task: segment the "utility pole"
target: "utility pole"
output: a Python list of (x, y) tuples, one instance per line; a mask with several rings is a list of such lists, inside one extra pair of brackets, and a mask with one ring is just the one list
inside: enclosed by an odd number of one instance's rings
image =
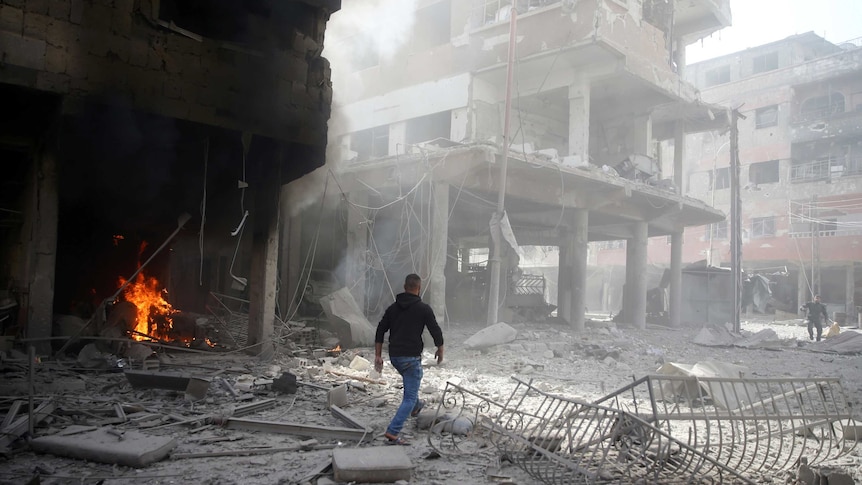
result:
[(510, 34), (508, 50), (507, 75), (505, 100), (504, 123), (504, 128), (500, 151), (502, 159), (499, 174), (497, 210), (494, 219), (497, 223), (491, 227), (493, 244), (492, 255), (489, 261), (490, 269), (487, 321), (488, 326), (497, 324), (499, 301), (501, 268), (504, 240), (501, 229), (502, 219), (505, 212), (505, 197), (506, 193), (510, 127), (510, 118), (516, 34), (517, 11), (513, 6), (510, 16)]
[(811, 243), (812, 247), (811, 256), (811, 273), (812, 277), (811, 284), (811, 289), (812, 293), (811, 298), (820, 293), (820, 237), (820, 229), (818, 203), (817, 194), (812, 195), (811, 204), (809, 210), (809, 215), (811, 230)]
[(733, 298), (732, 325), (735, 332), (741, 332), (740, 318), (742, 281), (741, 276), (741, 202), (739, 177), (740, 179), (740, 168), (738, 138), (738, 120), (747, 118), (734, 108), (731, 115), (730, 138), (730, 177), (731, 199), (731, 212), (730, 216), (731, 228), (731, 267), (733, 282), (732, 294)]

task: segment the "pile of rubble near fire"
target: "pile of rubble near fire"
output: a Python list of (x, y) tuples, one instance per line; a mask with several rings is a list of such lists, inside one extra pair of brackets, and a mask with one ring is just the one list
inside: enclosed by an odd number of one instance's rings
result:
[[(665, 483), (699, 481), (750, 483), (781, 478), (806, 483), (853, 483), (852, 469), (860, 463), (856, 440), (862, 433), (838, 377), (770, 377), (739, 364), (706, 359), (684, 364), (679, 358), (732, 352), (763, 353), (797, 359), (800, 346), (776, 337), (762, 349), (705, 342), (703, 331), (618, 329), (613, 322), (592, 322), (585, 334), (571, 333), (563, 324), (501, 324), (483, 329), (446, 325), (447, 363), (427, 366), (421, 394), (429, 404), (411, 426), (412, 447), (386, 447), (381, 435), (401, 398), (400, 379), (391, 366), (375, 373), (368, 321), (337, 305), (327, 305), (322, 317), (280, 323), (270, 358), (250, 357), (238, 331), (248, 324), (241, 303), (213, 294), (209, 316), (173, 312), (171, 332), (160, 338), (129, 329), (130, 313), (120, 320), (121, 305), (90, 333), (84, 320), (74, 323), (76, 339), (65, 340), (53, 358), (14, 350), (1, 353), (3, 419), (0, 446), (4, 453), (0, 483), (22, 483), (33, 478), (44, 483), (104, 483), (132, 479), (141, 484), (185, 480), (203, 483), (427, 483), (470, 482), (479, 474), (496, 483)], [(692, 353), (673, 353), (691, 345), (703, 345)]]

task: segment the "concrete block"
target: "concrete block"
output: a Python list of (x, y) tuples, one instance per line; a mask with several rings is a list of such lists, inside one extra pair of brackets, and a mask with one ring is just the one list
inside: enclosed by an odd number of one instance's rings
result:
[(340, 407), (344, 407), (348, 404), (347, 387), (346, 385), (341, 385), (334, 388), (328, 392), (327, 397), (327, 407), (330, 407), (334, 405)]
[(51, 18), (45, 15), (33, 13), (28, 11), (24, 16), (24, 35), (35, 39), (46, 40), (49, 26), (52, 23)]
[(862, 441), (862, 425), (848, 425), (844, 427), (843, 434), (844, 438), (848, 440)]
[(26, 1), (27, 0), (0, 0), (3, 3), (10, 6), (23, 9), (25, 7)]
[(51, 73), (64, 73), (66, 70), (66, 54), (65, 50), (51, 45), (47, 45), (46, 50), (46, 70)]
[(131, 7), (126, 8), (124, 7), (115, 6), (111, 14), (111, 22), (110, 26), (112, 31), (117, 35), (126, 36), (131, 33), (132, 25), (132, 14)]
[(79, 44), (80, 32), (79, 28), (70, 24), (63, 22), (53, 22), (47, 32), (46, 37), (47, 42), (51, 45), (68, 50)]
[(60, 73), (47, 72), (43, 71), (38, 73), (37, 74), (37, 81), (36, 85), (37, 89), (57, 93), (67, 93), (71, 91), (70, 76)]
[(400, 480), (410, 480), (413, 466), (409, 458), (401, 447), (392, 447), (382, 450), (378, 447), (368, 448), (338, 448), (333, 450), (332, 462), (334, 473), (334, 479), (338, 482), (383, 483), (390, 483)]
[(26, 0), (26, 11), (43, 15), (47, 15), (49, 8), (49, 0)]
[(13, 65), (38, 70), (44, 70), (45, 66), (46, 42), (43, 40), (33, 39), (8, 32), (0, 31), (0, 58), (4, 59), (5, 64)]
[(59, 433), (54, 435), (37, 438), (31, 441), (32, 449), (39, 452), (97, 462), (141, 468), (165, 458), (177, 443), (173, 438), (162, 436), (150, 436), (134, 431), (126, 431), (120, 436), (111, 433), (107, 427), (95, 430), (81, 433), (66, 429), (66, 434)]
[(18, 8), (6, 5), (0, 5), (0, 30), (3, 30), (17, 34), (21, 34), (23, 32), (24, 20), (24, 13), (23, 9)]
[(53, 18), (60, 20), (68, 21), (70, 16), (71, 6), (71, 0), (49, 0), (48, 5), (48, 15)]
[(70, 0), (70, 13), (69, 20), (74, 24), (81, 24), (82, 20), (83, 13), (84, 7), (84, 0)]

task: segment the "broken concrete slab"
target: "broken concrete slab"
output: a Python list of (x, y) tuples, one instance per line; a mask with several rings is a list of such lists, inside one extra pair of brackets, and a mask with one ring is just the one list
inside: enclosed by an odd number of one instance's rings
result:
[(162, 372), (154, 372), (130, 370), (125, 370), (124, 374), (129, 383), (136, 389), (161, 389), (185, 392), (189, 385), (190, 376), (172, 373)]
[(225, 419), (215, 419), (214, 422), (223, 426), (228, 429), (236, 429), (250, 431), (260, 431), (326, 439), (366, 441), (371, 439), (370, 433), (363, 430), (353, 428), (318, 426), (284, 422), (276, 422), (247, 419), (229, 418)]
[(506, 323), (501, 322), (494, 325), (484, 328), (464, 341), (464, 348), (481, 349), (507, 343), (513, 341), (517, 335), (517, 331)]
[(272, 389), (277, 392), (289, 394), (295, 394), (297, 391), (297, 376), (288, 372), (286, 372), (272, 382)]
[(337, 328), (339, 337), (345, 346), (373, 346), (374, 342), (375, 328), (367, 319), (350, 292), (345, 286), (335, 292), (321, 298), (320, 303), (329, 320)]
[(332, 464), (334, 472), (335, 482), (383, 483), (391, 483), (400, 480), (410, 480), (412, 473), (413, 466), (409, 458), (401, 448), (393, 447), (384, 451), (377, 447), (369, 448), (340, 448), (333, 450)]
[(135, 431), (126, 431), (120, 436), (111, 432), (110, 428), (101, 428), (95, 430), (64, 435), (58, 434), (37, 438), (31, 441), (31, 446), (35, 451), (39, 452), (97, 462), (140, 468), (164, 459), (177, 444), (173, 438), (162, 436), (151, 436)]
[(340, 385), (328, 391), (327, 396), (327, 406), (329, 407), (336, 406), (343, 407), (347, 405), (349, 401), (347, 394), (347, 385)]

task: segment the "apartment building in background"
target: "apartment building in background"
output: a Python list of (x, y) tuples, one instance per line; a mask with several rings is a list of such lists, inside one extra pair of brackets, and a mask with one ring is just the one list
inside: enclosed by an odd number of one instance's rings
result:
[[(862, 257), (862, 49), (859, 41), (836, 45), (810, 32), (687, 66), (686, 78), (699, 89), (705, 101), (737, 109), (746, 118), (739, 121), (739, 138), (742, 245), (742, 268), (749, 274), (763, 274), (773, 281), (773, 307), (790, 312), (819, 292), (831, 311), (847, 313), (852, 319), (861, 296), (859, 280)], [(688, 134), (685, 150), (685, 195), (699, 198), (729, 215), (731, 202), (730, 143), (729, 132)], [(730, 266), (729, 218), (721, 222), (685, 230), (683, 258), (687, 263), (702, 260), (716, 266)], [(668, 264), (661, 238), (650, 241), (650, 259), (657, 265)], [(610, 250), (598, 255), (598, 261), (611, 262), (619, 251)]]

